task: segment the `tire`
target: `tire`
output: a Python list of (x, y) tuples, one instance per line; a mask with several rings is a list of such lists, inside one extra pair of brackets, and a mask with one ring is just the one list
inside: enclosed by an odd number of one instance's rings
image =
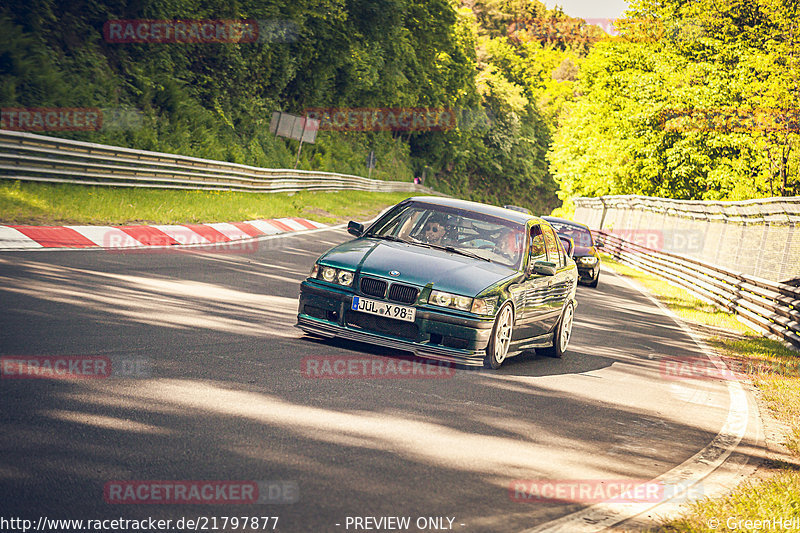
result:
[(547, 356), (558, 358), (562, 358), (567, 348), (571, 336), (574, 314), (574, 309), (573, 302), (568, 301), (556, 326), (553, 335), (553, 346), (539, 350)]
[(489, 342), (487, 346), (484, 362), (484, 367), (494, 369), (498, 369), (506, 359), (513, 331), (514, 312), (511, 305), (506, 302), (497, 313)]

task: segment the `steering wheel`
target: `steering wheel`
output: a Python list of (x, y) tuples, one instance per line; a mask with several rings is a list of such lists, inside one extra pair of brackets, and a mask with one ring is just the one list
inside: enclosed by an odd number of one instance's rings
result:
[(495, 243), (487, 239), (484, 239), (480, 236), (469, 236), (464, 239), (457, 242), (458, 245), (463, 245), (467, 243), (471, 243), (468, 248), (476, 249), (491, 250), (496, 246)]
[(494, 246), (492, 251), (497, 255), (499, 255), (509, 261), (513, 261), (514, 257), (500, 246), (496, 245), (497, 246)]

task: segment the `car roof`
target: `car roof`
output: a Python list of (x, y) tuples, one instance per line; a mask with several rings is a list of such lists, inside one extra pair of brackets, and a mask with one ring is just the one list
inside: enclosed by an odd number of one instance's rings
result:
[(553, 222), (566, 225), (569, 225), (585, 229), (591, 231), (587, 225), (577, 222), (566, 219), (555, 217), (547, 216), (540, 217), (549, 222)]
[(541, 220), (541, 218), (520, 212), (496, 206), (469, 201), (444, 197), (426, 196), (420, 197), (411, 197), (406, 200), (453, 208), (462, 209), (479, 213), (493, 216), (522, 224), (526, 224), (530, 219)]
[(515, 211), (522, 212), (528, 214), (532, 214), (531, 212), (528, 208), (512, 205), (504, 205), (503, 207), (507, 209), (510, 209)]

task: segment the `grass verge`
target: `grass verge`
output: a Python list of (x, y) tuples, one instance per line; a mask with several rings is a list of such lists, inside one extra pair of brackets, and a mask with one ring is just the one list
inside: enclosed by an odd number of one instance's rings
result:
[(336, 223), (353, 219), (363, 220), (413, 194), (409, 193), (381, 193), (361, 191), (280, 193), (268, 194), (215, 191), (200, 191), (99, 187), (65, 184), (47, 184), (24, 182), (0, 181), (0, 224), (65, 225), (182, 224), (186, 223), (235, 222), (247, 220), (284, 217), (302, 217), (326, 223)]
[(758, 478), (744, 483), (724, 497), (702, 500), (692, 505), (684, 515), (666, 522), (652, 531), (709, 533), (724, 531), (782, 531), (800, 528), (800, 417), (800, 354), (786, 347), (782, 343), (765, 338), (740, 322), (732, 315), (655, 276), (641, 272), (605, 256), (602, 262), (621, 274), (634, 279), (691, 326), (702, 334), (709, 345), (715, 348), (742, 377), (752, 380), (766, 406), (777, 420), (789, 428), (786, 445), (791, 454), (791, 461), (771, 461), (767, 463)]

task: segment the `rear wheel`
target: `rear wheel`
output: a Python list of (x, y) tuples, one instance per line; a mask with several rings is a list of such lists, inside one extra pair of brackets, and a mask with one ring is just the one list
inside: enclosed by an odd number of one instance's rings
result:
[(484, 361), (484, 366), (487, 368), (498, 369), (502, 364), (506, 358), (511, 340), (513, 329), (513, 312), (511, 304), (505, 304), (500, 310), (496, 316), (490, 340), (487, 346), (487, 352)]
[(566, 350), (571, 336), (574, 314), (574, 308), (573, 304), (570, 300), (566, 305), (553, 334), (553, 345), (547, 348), (541, 349), (541, 352), (551, 357), (562, 358)]

